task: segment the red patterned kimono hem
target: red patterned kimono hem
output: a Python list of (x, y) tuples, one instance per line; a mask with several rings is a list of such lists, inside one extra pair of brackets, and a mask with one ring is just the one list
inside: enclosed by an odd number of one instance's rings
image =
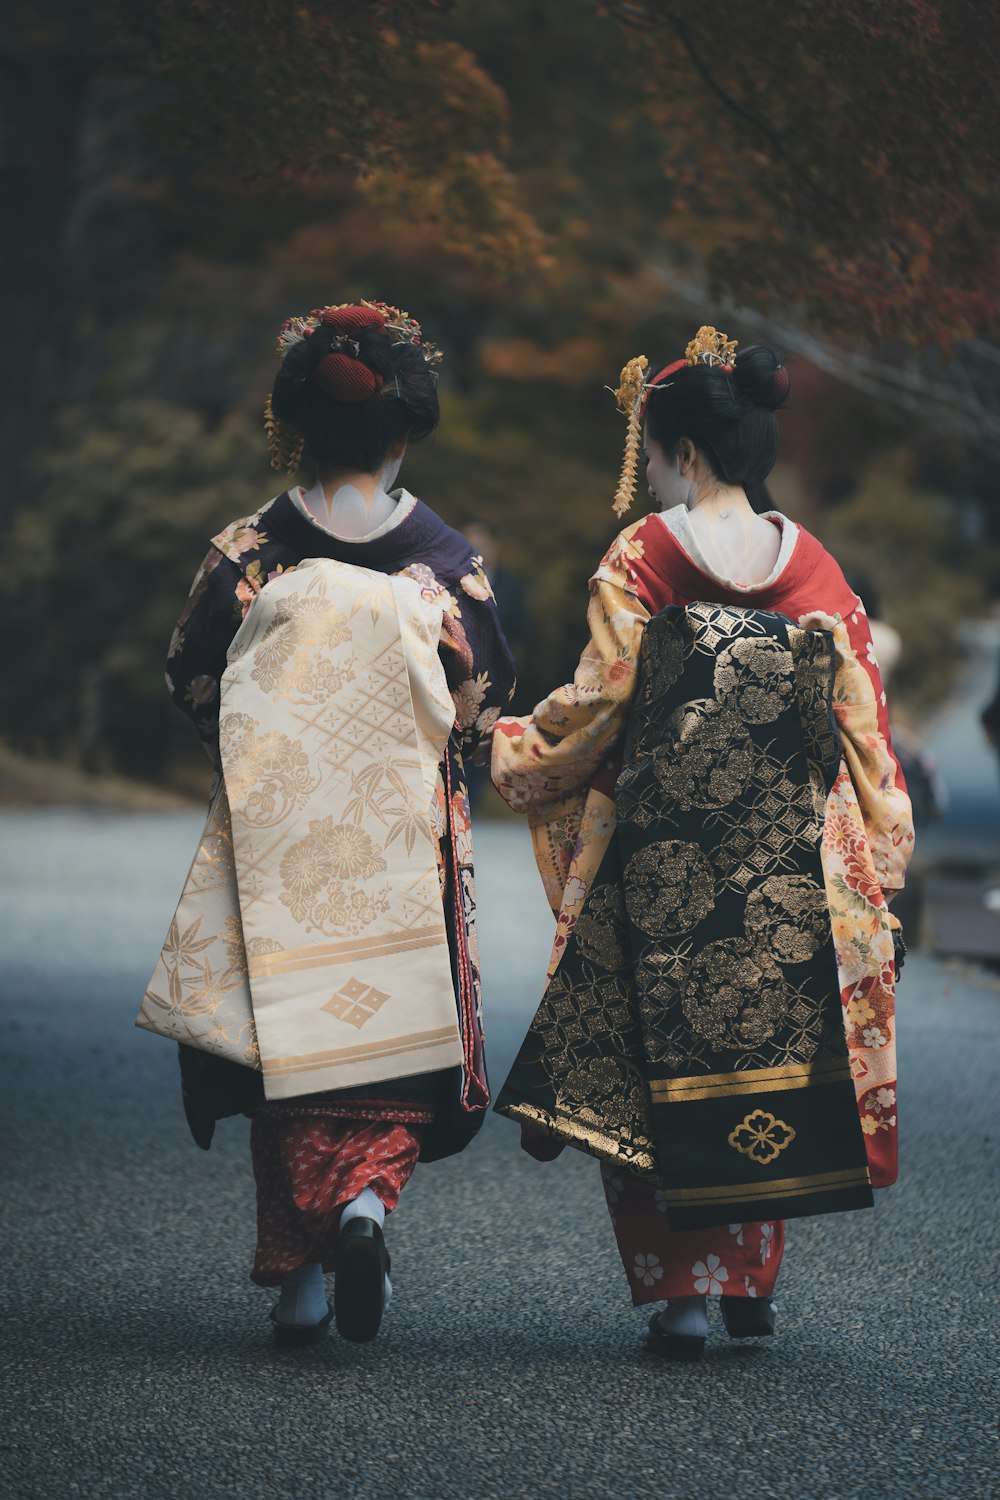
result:
[(316, 1106), (264, 1104), (254, 1114), (251, 1127), (251, 1149), (257, 1189), (258, 1244), (250, 1279), (260, 1286), (276, 1286), (306, 1262), (320, 1262), (326, 1272), (334, 1271), (340, 1208), (370, 1187), (390, 1210), (394, 1208), (417, 1163), (420, 1148), (421, 1110), (401, 1111), (418, 1117), (411, 1121), (346, 1119)]
[(783, 1254), (785, 1231), (784, 1221), (736, 1223), (711, 1229), (671, 1231), (667, 1221), (665, 1194), (661, 1189), (604, 1163), (600, 1168), (608, 1207), (634, 1305), (702, 1294), (712, 1296), (767, 1297), (772, 1294)]

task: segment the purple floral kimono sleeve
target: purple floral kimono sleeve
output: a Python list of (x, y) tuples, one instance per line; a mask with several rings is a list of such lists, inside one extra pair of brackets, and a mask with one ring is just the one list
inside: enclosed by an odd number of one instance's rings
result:
[(515, 667), (493, 602), (476, 602), (471, 605), (463, 601), (464, 621), (472, 659), (469, 674), (452, 689), (456, 707), (456, 728), (459, 733), (463, 754), (467, 757), (474, 753), (482, 739), (488, 736), (513, 695), (515, 683)]
[(483, 737), (487, 737), (514, 694), (515, 664), (503, 632), (493, 594), (479, 557), (466, 552), (457, 567), (452, 563), (435, 569), (422, 562), (409, 565), (401, 572), (419, 582), (426, 597), (439, 599), (444, 603), (441, 655), (456, 708), (455, 739), (464, 757), (472, 756)]
[(241, 597), (241, 587), (247, 588), (239, 568), (213, 547), (195, 576), (189, 596), (171, 638), (166, 666), (167, 686), (175, 703), (192, 720), (211, 760), (217, 760), (220, 682), (227, 664), (227, 652), (243, 617), (245, 601)]

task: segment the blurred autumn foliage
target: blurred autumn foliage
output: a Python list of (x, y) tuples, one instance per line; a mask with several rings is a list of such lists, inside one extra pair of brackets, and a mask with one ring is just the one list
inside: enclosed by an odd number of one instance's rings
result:
[(997, 272), (998, 13), (965, 0), (739, 0), (606, 3), (588, 0), (160, 0), (152, 7), (107, 0), (8, 0), (0, 26), (1, 297), (13, 376), (0, 409), (0, 509), (8, 563), (0, 616), (21, 643), (9, 668), (0, 732), (13, 743), (181, 781), (197, 760), (161, 689), (160, 664), (172, 621), (210, 533), (274, 492), (257, 424), (273, 369), (273, 331), (286, 315), (326, 301), (378, 295), (410, 309), (444, 349), (441, 431), (409, 459), (403, 479), (456, 525), (485, 519), (526, 581), (534, 629), (522, 673), (522, 708), (569, 670), (583, 638), (585, 579), (616, 528), (610, 510), (622, 432), (606, 387), (631, 354), (672, 357), (702, 320), (723, 326), (744, 342), (767, 338), (789, 359), (793, 386), (774, 498), (878, 584), (910, 651), (899, 672), (900, 702), (919, 712), (947, 687), (952, 627), (1000, 587), (1000, 516), (993, 500), (1000, 443)]

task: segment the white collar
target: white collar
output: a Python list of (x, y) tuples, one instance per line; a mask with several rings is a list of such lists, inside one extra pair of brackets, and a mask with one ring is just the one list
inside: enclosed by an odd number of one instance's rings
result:
[(346, 534), (327, 527), (319, 520), (313, 510), (314, 506), (326, 509), (325, 493), (318, 480), (307, 492), (303, 487), (295, 487), (289, 491), (292, 501), (311, 523), (321, 531), (339, 541), (350, 544), (365, 543), (376, 540), (396, 528), (412, 513), (418, 501), (403, 486), (389, 493), (389, 498), (395, 502), (393, 510), (373, 529), (361, 535)]
[(776, 510), (762, 513), (762, 517), (778, 525), (781, 532), (781, 544), (774, 566), (766, 579), (752, 584), (745, 584), (726, 577), (718, 572), (707, 559), (690, 523), (688, 509), (682, 504), (654, 514), (678, 540), (683, 549), (700, 570), (725, 588), (734, 592), (750, 594), (764, 591), (776, 583), (788, 564), (798, 542), (799, 526)]

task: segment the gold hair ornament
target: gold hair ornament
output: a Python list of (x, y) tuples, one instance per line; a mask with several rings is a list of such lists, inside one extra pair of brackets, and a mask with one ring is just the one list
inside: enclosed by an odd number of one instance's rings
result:
[(685, 352), (685, 358), (688, 365), (731, 366), (738, 346), (738, 341), (728, 339), (727, 335), (709, 325), (700, 327), (694, 338), (688, 343)]
[(620, 519), (631, 509), (638, 470), (638, 453), (641, 440), (642, 406), (646, 386), (645, 375), (649, 363), (645, 355), (641, 355), (629, 361), (622, 369), (618, 387), (615, 393), (617, 409), (628, 418), (623, 466), (613, 505), (614, 512)]
[(271, 466), (276, 471), (286, 470), (290, 473), (296, 473), (301, 465), (304, 444), (304, 440), (294, 427), (278, 418), (273, 414), (271, 394), (266, 397), (264, 412), (264, 425)]
[(406, 312), (383, 302), (362, 299), (356, 303), (335, 304), (315, 309), (305, 315), (291, 317), (284, 322), (277, 337), (276, 354), (282, 359), (292, 346), (311, 334), (319, 325), (324, 313), (339, 311), (349, 307), (360, 307), (378, 312), (384, 319), (384, 330), (395, 334), (397, 343), (411, 343), (419, 347), (428, 366), (433, 367), (441, 362), (443, 355), (436, 345), (423, 341), (421, 325)]

